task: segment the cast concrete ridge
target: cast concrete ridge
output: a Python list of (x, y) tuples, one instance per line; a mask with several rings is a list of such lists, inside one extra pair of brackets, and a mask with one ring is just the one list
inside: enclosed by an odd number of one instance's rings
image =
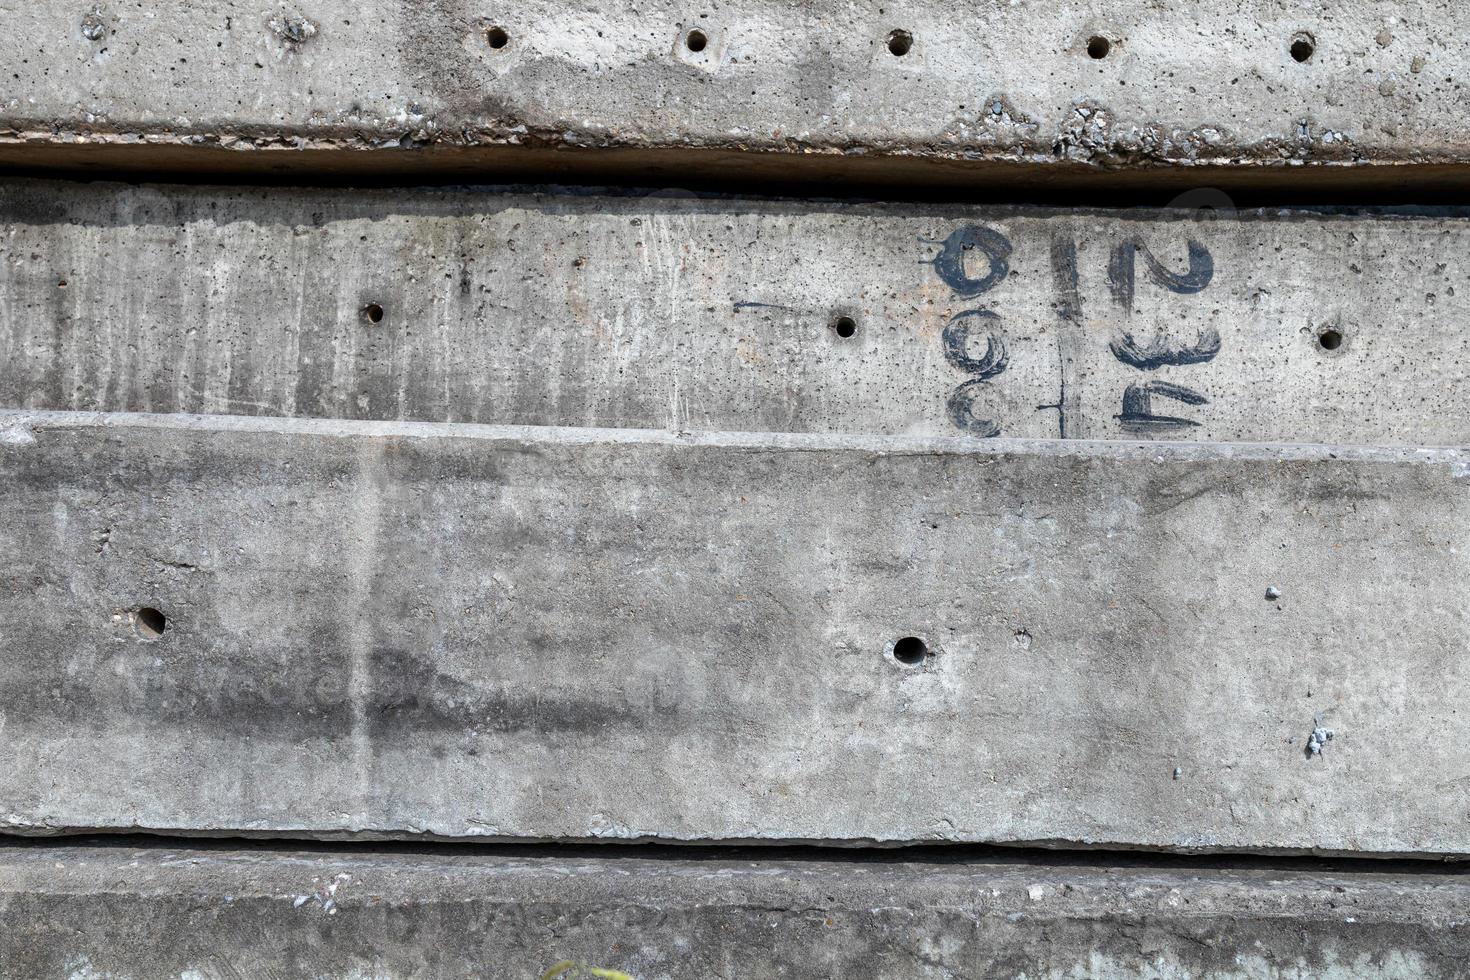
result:
[(499, 854), (382, 853), (360, 848), (335, 853), (174, 844), (149, 847), (10, 847), (0, 851), (0, 906), (6, 914), (7, 941), (0, 945), (0, 974), (43, 980), (98, 976), (143, 980), (227, 976), (536, 978), (573, 964), (605, 970), (604, 979), (670, 980), (714, 976), (853, 977), (1027, 976), (1036, 978), (1174, 976), (1209, 980), (1309, 976), (1334, 980), (1459, 978), (1469, 951), (1470, 887), (1462, 874), (1356, 874), (1340, 871), (1026, 864), (929, 859), (880, 861), (772, 855), (760, 862), (729, 856), (507, 852)]
[(0, 444), (31, 445), (48, 432), (107, 429), (299, 435), (320, 439), (410, 439), (442, 443), (460, 441), (559, 446), (599, 446), (640, 445), (718, 449), (786, 451), (859, 451), (876, 456), (962, 456), (1003, 459), (1021, 452), (1029, 456), (1162, 462), (1244, 460), (1273, 462), (1340, 461), (1373, 464), (1411, 462), (1443, 465), (1456, 478), (1470, 476), (1470, 449), (1439, 447), (1395, 447), (1292, 443), (1206, 443), (1160, 440), (1075, 440), (850, 434), (717, 431), (680, 431), (627, 428), (531, 426), (358, 420), (281, 418), (242, 416), (10, 410), (0, 409)]

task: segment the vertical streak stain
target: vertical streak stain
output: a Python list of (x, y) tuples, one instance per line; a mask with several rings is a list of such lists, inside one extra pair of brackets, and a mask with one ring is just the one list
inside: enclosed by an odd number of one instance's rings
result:
[(345, 562), (347, 594), (339, 610), (348, 651), (348, 675), (346, 689), (351, 721), (351, 747), (349, 763), (353, 767), (354, 803), (361, 811), (353, 816), (352, 826), (365, 825), (372, 782), (373, 753), (367, 709), (372, 690), (371, 655), (376, 639), (370, 612), (377, 607), (374, 599), (379, 566), (378, 552), (387, 467), (380, 439), (357, 439), (358, 488), (343, 526), (351, 530), (346, 536)]
[(1078, 373), (1078, 355), (1082, 342), (1082, 308), (1079, 285), (1076, 240), (1071, 234), (1054, 234), (1051, 244), (1051, 261), (1057, 301), (1056, 308), (1062, 322), (1058, 342), (1060, 389), (1058, 400), (1059, 438), (1087, 439), (1087, 429), (1080, 407), (1080, 381)]

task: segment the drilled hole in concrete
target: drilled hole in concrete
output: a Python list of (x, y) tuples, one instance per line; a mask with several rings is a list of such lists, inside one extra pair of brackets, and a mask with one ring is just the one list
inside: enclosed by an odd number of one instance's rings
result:
[(929, 653), (927, 645), (923, 640), (917, 637), (910, 636), (902, 638), (895, 642), (893, 650), (893, 657), (899, 662), (907, 666), (917, 666), (923, 663)]
[(134, 613), (134, 622), (136, 631), (143, 638), (149, 640), (160, 639), (167, 627), (167, 621), (165, 615), (156, 608), (148, 607), (142, 607)]
[(1091, 58), (1100, 60), (1107, 57), (1111, 49), (1111, 43), (1107, 38), (1100, 36), (1094, 36), (1089, 41), (1087, 47), (1087, 52)]
[(887, 44), (888, 50), (895, 56), (904, 56), (911, 50), (913, 42), (912, 34), (903, 30), (895, 30), (888, 35)]
[(701, 31), (696, 29), (688, 32), (685, 39), (686, 47), (692, 52), (700, 52), (704, 50), (708, 42), (706, 35)]
[(832, 328), (838, 337), (846, 339), (854, 336), (857, 329), (857, 324), (854, 318), (850, 316), (843, 315), (835, 318), (832, 323)]
[(1292, 42), (1290, 48), (1291, 55), (1296, 62), (1305, 63), (1313, 57), (1315, 50), (1315, 40), (1309, 35), (1303, 34), (1295, 37)]
[(1320, 346), (1324, 349), (1329, 351), (1336, 350), (1341, 346), (1343, 339), (1341, 332), (1335, 329), (1330, 328), (1321, 332), (1318, 338)]
[(380, 323), (384, 316), (384, 310), (381, 305), (374, 303), (370, 303), (363, 308), (362, 313), (364, 319), (373, 324)]
[(498, 50), (506, 47), (509, 41), (509, 36), (505, 29), (501, 27), (496, 26), (489, 28), (486, 32), (486, 40), (490, 48)]

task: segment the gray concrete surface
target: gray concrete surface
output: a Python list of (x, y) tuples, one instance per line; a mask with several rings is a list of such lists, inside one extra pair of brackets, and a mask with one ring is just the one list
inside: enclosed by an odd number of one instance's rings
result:
[[(446, 191), (321, 192), (84, 186), (23, 181), (0, 185), (0, 344), (0, 406), (696, 429), (1327, 442), (1470, 445), (1470, 273), (1456, 257), (1470, 251), (1470, 218), (1267, 211), (1114, 213), (989, 207), (853, 205), (731, 199)], [(853, 318), (851, 338), (833, 330), (841, 316)]]
[[(1470, 30), (1470, 12), (1451, 0), (1326, 0), (1311, 6), (1268, 0), (1223, 5), (1202, 0), (977, 4), (749, 0), (710, 9), (666, 1), (573, 10), (554, 0), (489, 5), (462, 0), (249, 4), (225, 0), (19, 4), (5, 11), (0, 67), (9, 82), (0, 109), (7, 161), (226, 167), (246, 173), (297, 166), (480, 173), (530, 151), (532, 166), (617, 168), (667, 176), (708, 170), (729, 176), (891, 179), (957, 183), (1002, 173), (1062, 176), (1121, 167), (1170, 171), (1182, 182), (1218, 170), (1304, 181), (1370, 177), (1383, 185), (1462, 167), (1468, 150), (1463, 126), (1465, 57), (1456, 40)], [(1311, 57), (1297, 62), (1292, 45), (1309, 40)], [(896, 32), (910, 38), (902, 56), (890, 49)], [(1105, 58), (1089, 55), (1095, 38), (1108, 44)], [(701, 50), (691, 50), (690, 31), (703, 35)]]
[[(1467, 612), (1457, 598), (1470, 457), (1459, 451), (658, 432), (399, 423), (8, 413), (0, 427), (0, 570), (1, 821), (15, 833), (137, 828), (175, 832), (433, 835), (457, 838), (1042, 842), (1073, 846), (1446, 855), (1470, 854), (1470, 783), (1464, 754)], [(926, 640), (929, 655), (904, 664), (904, 637)]]
[(820, 859), (566, 856), (322, 852), (156, 847), (0, 849), (0, 917), (5, 924), (0, 973), (35, 980), (235, 980), (239, 978), (454, 978), (534, 980), (568, 962), (620, 972), (609, 980), (686, 980), (693, 977), (906, 978), (1000, 977), (1183, 980), (1461, 977), (1469, 954), (1470, 886), (1463, 875), (1418, 873), (1360, 874), (1315, 870), (1237, 870)]

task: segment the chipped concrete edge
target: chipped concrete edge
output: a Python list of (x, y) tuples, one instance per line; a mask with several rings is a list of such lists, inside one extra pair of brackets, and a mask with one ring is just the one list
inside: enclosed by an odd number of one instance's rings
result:
[(547, 171), (578, 182), (620, 181), (697, 186), (710, 182), (777, 188), (816, 186), (835, 194), (844, 186), (913, 192), (915, 179), (932, 191), (963, 192), (1016, 187), (1062, 192), (1096, 187), (1178, 192), (1209, 185), (1235, 192), (1380, 190), (1401, 195), (1408, 180), (1427, 191), (1470, 189), (1470, 167), (1465, 154), (1452, 151), (1363, 156), (1353, 154), (1283, 158), (1273, 143), (1212, 156), (1179, 156), (1121, 144), (1096, 147), (1085, 160), (1045, 151), (906, 145), (852, 145), (833, 142), (796, 143), (790, 140), (662, 143), (592, 138), (567, 139), (564, 130), (536, 134), (486, 130), (472, 136), (421, 138), (405, 133), (255, 128), (185, 131), (122, 127), (117, 131), (32, 128), (34, 124), (0, 119), (0, 173), (81, 177), (95, 173), (197, 180), (202, 175), (253, 182), (290, 181), (309, 183), (320, 178), (431, 182), (495, 177), (537, 180)]
[(108, 827), (54, 826), (0, 822), (0, 850), (10, 845), (61, 846), (81, 838), (116, 838), (120, 842), (140, 835), (200, 844), (229, 841), (343, 845), (442, 845), (470, 850), (482, 847), (607, 847), (610, 857), (620, 851), (656, 847), (692, 854), (707, 850), (735, 847), (769, 852), (762, 860), (779, 860), (783, 852), (812, 847), (843, 854), (882, 852), (897, 856), (909, 850), (952, 850), (958, 855), (978, 847), (1017, 853), (1046, 852), (1102, 861), (1121, 855), (1211, 858), (1338, 859), (1369, 863), (1412, 861), (1422, 865), (1458, 869), (1470, 862), (1470, 852), (1438, 850), (1369, 851), (1335, 848), (1158, 845), (1124, 841), (1054, 838), (970, 841), (947, 841), (936, 837), (872, 838), (820, 838), (757, 836), (728, 837), (664, 837), (648, 834), (568, 836), (515, 836), (492, 834), (453, 835), (408, 828), (390, 831), (356, 830), (327, 831), (276, 826), (266, 830), (243, 827), (224, 830), (205, 830), (135, 823)]

